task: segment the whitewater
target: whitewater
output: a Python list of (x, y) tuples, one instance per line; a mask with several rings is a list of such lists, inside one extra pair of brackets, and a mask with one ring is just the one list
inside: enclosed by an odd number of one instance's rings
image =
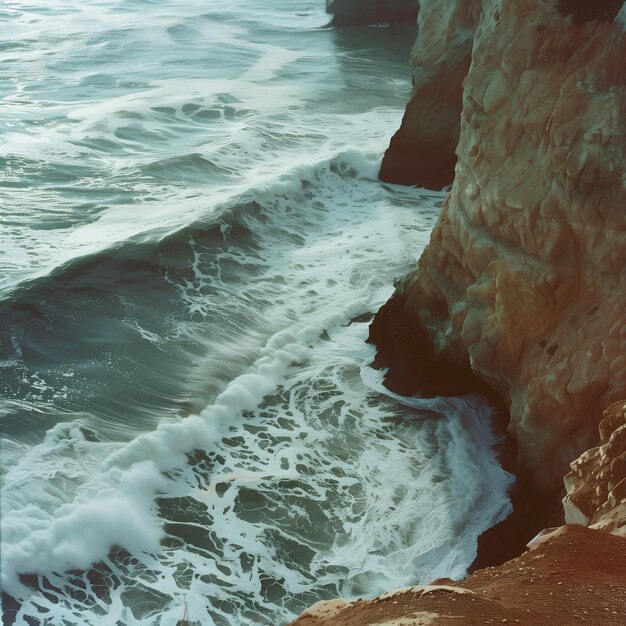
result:
[(376, 349), (366, 342), (370, 320), (393, 291), (393, 281), (412, 268), (428, 240), (446, 194), (384, 185), (376, 179), (382, 155), (411, 91), (407, 61), (415, 26), (331, 29), (321, 0), (211, 0), (48, 0), (44, 3), (6, 0), (0, 11), (0, 46), (3, 62), (0, 114), (0, 296), (1, 560), (2, 610), (5, 625), (174, 625), (187, 609), (190, 625), (283, 625), (320, 599), (362, 597), (444, 576), (462, 577), (475, 556), (477, 535), (508, 513), (511, 478), (496, 462), (490, 407), (478, 396), (429, 400), (397, 396), (383, 386), (384, 373), (370, 367)]

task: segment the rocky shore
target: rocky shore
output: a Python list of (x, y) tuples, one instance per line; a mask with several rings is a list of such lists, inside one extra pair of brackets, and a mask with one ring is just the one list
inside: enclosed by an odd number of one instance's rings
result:
[[(431, 395), (481, 391), (499, 407), (500, 425), (510, 435), (502, 460), (518, 477), (511, 495), (515, 510), (510, 518), (481, 537), (474, 575), (460, 583), (445, 582), (445, 588), (400, 592), (368, 602), (338, 603), (304, 614), (297, 624), (370, 624), (491, 623), (618, 624), (624, 617), (626, 506), (626, 229), (626, 7), (622, 0), (589, 3), (576, 0), (421, 0), (418, 38), (412, 52), (414, 94), (382, 163), (381, 180), (434, 187), (452, 184), (444, 209), (415, 271), (398, 283), (396, 292), (375, 318), (369, 338), (378, 348), (377, 364), (389, 368), (386, 384), (398, 392)], [(532, 539), (544, 528), (563, 527), (542, 541)], [(594, 593), (575, 593), (580, 584)], [(529, 542), (535, 549), (521, 556)]]
[(414, 23), (419, 11), (419, 0), (326, 0), (326, 11), (333, 16), (331, 22), (334, 26), (356, 26), (410, 22)]
[(623, 570), (626, 557), (626, 539), (572, 524), (565, 527), (527, 553), (499, 567), (483, 569), (463, 581), (437, 580), (429, 585), (398, 590), (370, 600), (322, 602), (312, 607), (294, 622), (292, 626), (405, 626), (452, 625), (475, 626), (489, 624), (505, 624), (569, 626), (580, 624), (595, 626), (621, 626), (626, 612), (626, 577)]

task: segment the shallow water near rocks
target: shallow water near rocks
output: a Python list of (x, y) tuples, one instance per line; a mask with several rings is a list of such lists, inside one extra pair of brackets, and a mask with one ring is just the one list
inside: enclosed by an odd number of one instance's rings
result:
[(410, 269), (426, 243), (444, 196), (440, 193), (383, 186), (376, 180), (381, 155), (401, 116), (410, 87), (406, 58), (415, 33), (410, 27), (331, 30), (321, 2), (250, 2), (107, 1), (77, 2), (5, 2), (0, 40), (8, 79), (1, 103), (3, 179), (0, 184), (0, 396), (2, 439), (2, 584), (4, 620), (18, 624), (174, 624), (188, 607), (191, 624), (283, 624), (319, 598), (364, 596), (441, 576), (462, 576), (475, 555), (477, 535), (507, 512), (509, 476), (500, 469), (490, 448), (489, 408), (478, 397), (425, 401), (396, 397), (382, 387), (382, 374), (369, 368), (374, 349), (366, 344), (368, 321), (393, 290), (393, 279)]

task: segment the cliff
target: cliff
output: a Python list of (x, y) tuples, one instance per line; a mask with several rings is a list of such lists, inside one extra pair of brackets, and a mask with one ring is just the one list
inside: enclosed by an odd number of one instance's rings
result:
[[(386, 182), (439, 189), (453, 182), (456, 159), (455, 149), (459, 140), (461, 113), (463, 105), (463, 81), (469, 70), (475, 33), (482, 14), (483, 0), (422, 0), (418, 21), (419, 35), (410, 55), (413, 88), (411, 100), (407, 106), (401, 127), (393, 137), (382, 161), (380, 179)], [(593, 20), (613, 21), (621, 8), (623, 0), (559, 0), (558, 7), (561, 14), (580, 24)], [(349, 21), (348, 15), (355, 11), (347, 0), (342, 5), (342, 19)], [(485, 3), (485, 9), (495, 8), (498, 3)]]
[(357, 26), (409, 22), (415, 22), (419, 9), (419, 0), (326, 0), (326, 11), (333, 15), (331, 23), (335, 26)]
[[(510, 2), (484, 0), (482, 17), (473, 42), (471, 67), (463, 83), (463, 104), (454, 183), (438, 223), (415, 272), (403, 280), (373, 323), (371, 336), (379, 348), (379, 363), (409, 373), (418, 381), (423, 371), (471, 371), (499, 394), (510, 413), (509, 431), (517, 443), (516, 470), (524, 486), (526, 535), (530, 535), (547, 523), (555, 522), (557, 496), (570, 462), (595, 443), (603, 409), (626, 395), (624, 345), (626, 338), (626, 223), (626, 41), (622, 27), (610, 21), (588, 21), (584, 15), (565, 17), (556, 2), (525, 0)], [(613, 3), (607, 3), (602, 14), (611, 18), (618, 12)], [(444, 21), (439, 36), (450, 37), (453, 29)], [(426, 346), (428, 350), (412, 351), (406, 346)], [(447, 385), (454, 391), (456, 376)]]
[(473, 41), (482, 10), (481, 0), (450, 0), (446, 2), (428, 0), (422, 1), (418, 21), (418, 37), (410, 55), (413, 88), (411, 100), (407, 106), (400, 129), (393, 137), (383, 159), (379, 176), (385, 182), (408, 185), (413, 184), (424, 187), (439, 189), (453, 182), (456, 159), (455, 149), (459, 139), (463, 92), (462, 83), (469, 70)]

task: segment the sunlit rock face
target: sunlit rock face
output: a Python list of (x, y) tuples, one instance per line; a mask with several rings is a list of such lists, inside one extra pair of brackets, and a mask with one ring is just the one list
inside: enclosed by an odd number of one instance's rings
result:
[[(555, 0), (484, 0), (482, 18), (474, 40), (471, 67), (465, 80), (455, 181), (417, 271), (405, 280), (374, 322), (372, 335), (378, 344), (398, 312), (413, 322), (407, 332), (428, 337), (444, 364), (467, 365), (501, 394), (510, 409), (510, 430), (518, 442), (518, 470), (536, 487), (557, 492), (570, 462), (597, 442), (597, 427), (604, 409), (626, 395), (626, 221), (626, 41), (622, 26), (609, 22), (564, 16)], [(399, 341), (392, 331), (382, 342), (390, 364), (412, 344), (401, 332)], [(449, 32), (445, 20), (439, 32)]]
[(393, 137), (384, 157), (379, 175), (382, 181), (400, 184), (422, 186), (437, 189), (452, 184), (456, 160), (455, 149), (459, 139), (463, 92), (462, 83), (469, 70), (473, 40), (481, 12), (481, 0), (422, 0), (418, 23), (418, 36), (411, 53), (413, 91), (400, 128)]
[(353, 26), (410, 22), (415, 22), (419, 11), (419, 0), (326, 0), (326, 11), (333, 15), (332, 24), (336, 26)]
[(563, 501), (566, 522), (586, 525), (599, 530), (604, 530), (626, 537), (626, 401), (621, 401), (611, 406), (605, 413), (599, 429), (601, 441), (600, 445), (585, 452), (570, 465), (572, 470), (565, 478), (567, 494)]

